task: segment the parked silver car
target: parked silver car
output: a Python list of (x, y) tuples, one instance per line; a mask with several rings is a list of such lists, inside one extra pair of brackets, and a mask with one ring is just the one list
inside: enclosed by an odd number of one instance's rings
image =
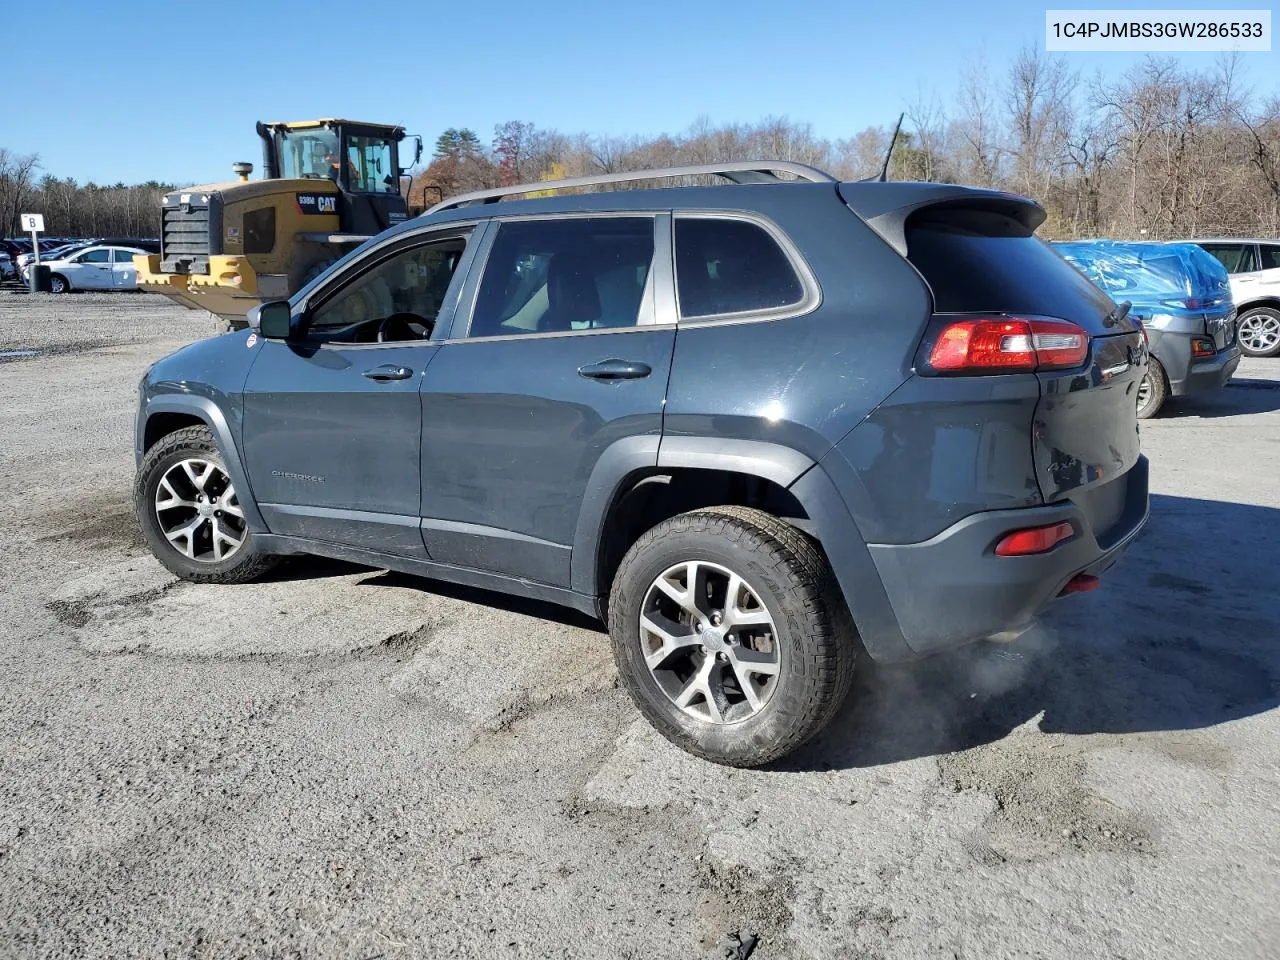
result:
[(1269, 357), (1280, 354), (1280, 240), (1230, 239), (1210, 239), (1194, 241), (1219, 260), (1229, 272), (1232, 297), (1237, 309), (1237, 338), (1242, 354), (1255, 357)]
[[(62, 293), (72, 290), (137, 290), (137, 273), (132, 258), (136, 255), (145, 255), (145, 251), (138, 248), (94, 245), (78, 251), (65, 258), (41, 262), (51, 271), (51, 289), (53, 293)], [(23, 273), (23, 281), (29, 285), (32, 265), (28, 264)]]

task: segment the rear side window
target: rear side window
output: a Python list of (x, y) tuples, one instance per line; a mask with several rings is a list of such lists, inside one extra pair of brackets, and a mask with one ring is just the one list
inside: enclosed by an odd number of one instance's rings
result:
[(1225, 267), (1229, 274), (1252, 272), (1258, 270), (1255, 261), (1253, 244), (1202, 244), (1202, 248), (1211, 254)]
[(758, 224), (738, 219), (678, 217), (675, 223), (675, 257), (680, 316), (687, 320), (785, 308), (801, 303), (805, 295), (805, 289), (789, 259), (771, 235)]
[(647, 217), (592, 217), (565, 219), (502, 222), (484, 270), (468, 335), (473, 338), (541, 333), (568, 333), (633, 327), (640, 323), (641, 311), (649, 291), (654, 248), (654, 220)]
[(906, 232), (909, 259), (931, 287), (937, 313), (988, 312), (1048, 316), (1072, 321), (1094, 334), (1104, 330), (1101, 321), (1114, 307), (1107, 295), (1013, 217), (994, 211), (952, 209), (919, 215), (908, 222)]
[(1263, 270), (1280, 269), (1280, 245), (1269, 245), (1265, 244), (1260, 246), (1261, 260), (1259, 269)]

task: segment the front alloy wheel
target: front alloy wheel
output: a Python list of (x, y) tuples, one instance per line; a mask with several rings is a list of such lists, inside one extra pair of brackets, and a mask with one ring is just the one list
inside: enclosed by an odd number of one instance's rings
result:
[(231, 480), (219, 466), (207, 460), (192, 458), (183, 460), (168, 469), (157, 485), (154, 506), (157, 520), (165, 537), (183, 556), (200, 563), (219, 563), (232, 557), (243, 545), (246, 529), (244, 514), (239, 505)]
[(277, 558), (259, 551), (223, 457), (208, 427), (191, 425), (164, 436), (148, 449), (139, 467), (134, 490), (136, 514), (145, 540), (156, 558), (174, 574), (192, 582), (229, 584), (251, 582), (276, 564)]

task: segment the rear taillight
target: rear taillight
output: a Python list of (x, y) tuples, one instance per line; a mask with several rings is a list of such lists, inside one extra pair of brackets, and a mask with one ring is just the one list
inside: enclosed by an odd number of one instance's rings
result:
[(1194, 358), (1210, 358), (1216, 356), (1216, 347), (1214, 341), (1206, 338), (1193, 338), (1191, 345), (1191, 353)]
[(1054, 525), (1018, 530), (1005, 535), (997, 544), (994, 551), (997, 556), (1008, 557), (1033, 555), (1047, 552), (1060, 543), (1074, 536), (1074, 528), (1070, 522), (1062, 522)]
[(938, 317), (927, 341), (927, 354), (922, 365), (926, 372), (945, 374), (972, 374), (1064, 369), (1080, 366), (1088, 356), (1089, 336), (1085, 330), (1067, 321), (1042, 318), (992, 317)]

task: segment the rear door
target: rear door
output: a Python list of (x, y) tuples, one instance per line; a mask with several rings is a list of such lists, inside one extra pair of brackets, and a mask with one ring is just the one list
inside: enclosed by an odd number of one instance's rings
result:
[(142, 252), (134, 249), (118, 248), (112, 248), (113, 259), (112, 266), (113, 288), (119, 290), (131, 290), (136, 288), (137, 282), (137, 272), (134, 266), (132, 258)]
[(653, 436), (654, 464), (674, 341), (674, 312), (655, 309), (655, 287), (661, 283), (670, 292), (670, 245), (656, 258), (655, 223), (670, 227), (667, 217), (643, 214), (515, 219), (497, 222), (486, 237), (483, 265), (474, 293), (463, 293), (470, 310), (459, 310), (451, 339), (441, 349), (423, 386), (423, 531), (431, 559), (564, 587), (570, 584), (571, 547), (588, 479), (602, 453), (617, 441), (636, 436)]
[(1113, 320), (1114, 302), (1026, 227), (997, 210), (949, 208), (918, 212), (907, 222), (906, 237), (909, 258), (932, 288), (937, 313), (988, 313), (1061, 319), (1080, 326), (1092, 339), (1085, 363), (1076, 369), (1035, 373), (1040, 383), (1040, 396), (1029, 431), (1038, 483), (1046, 503), (1069, 498), (1079, 503), (1100, 535), (1119, 518), (1125, 499), (1125, 484), (1114, 482), (1137, 463), (1140, 453), (1136, 413), (1136, 391), (1146, 368), (1146, 353), (1140, 327), (1131, 319)]

